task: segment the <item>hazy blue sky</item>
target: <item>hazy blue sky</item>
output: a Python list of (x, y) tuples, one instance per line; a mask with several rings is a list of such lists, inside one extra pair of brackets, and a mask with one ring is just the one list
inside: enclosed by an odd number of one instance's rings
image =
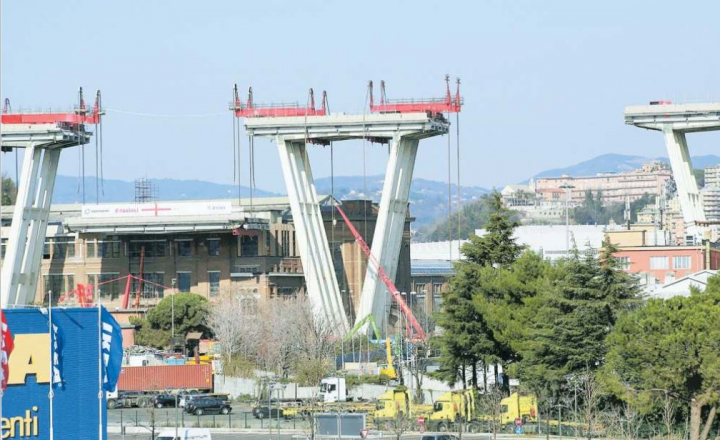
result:
[[(154, 114), (221, 114), (203, 117), (158, 118), (110, 112), (105, 119), (105, 177), (132, 179), (140, 176), (201, 179), (224, 183), (232, 183), (232, 118), (227, 108), (233, 83), (253, 87), (257, 101), (305, 101), (308, 87), (328, 91), (332, 111), (363, 111), (367, 79), (387, 80), (389, 97), (442, 96), (444, 73), (462, 77), (466, 105), (461, 115), (462, 183), (489, 186), (520, 181), (544, 169), (567, 165), (607, 152), (656, 156), (665, 154), (660, 134), (623, 126), (622, 107), (661, 98), (682, 101), (720, 99), (720, 2), (662, 1), (300, 1), (27, 1), (2, 2), (2, 94), (16, 106), (58, 106), (74, 104), (76, 87), (102, 91), (106, 108)], [(285, 191), (275, 145), (257, 140), (257, 185), (268, 190)], [(446, 178), (446, 139), (422, 142), (415, 176), (442, 180)], [(362, 143), (336, 145), (336, 174), (362, 174)], [(692, 154), (718, 153), (719, 134), (692, 135)], [(386, 148), (366, 145), (368, 174), (384, 172)], [(329, 153), (321, 147), (311, 147), (315, 177), (329, 175)], [(77, 152), (64, 152), (60, 173), (77, 175)], [(87, 152), (88, 174), (93, 174), (93, 155)], [(5, 155), (5, 170), (12, 156)]]

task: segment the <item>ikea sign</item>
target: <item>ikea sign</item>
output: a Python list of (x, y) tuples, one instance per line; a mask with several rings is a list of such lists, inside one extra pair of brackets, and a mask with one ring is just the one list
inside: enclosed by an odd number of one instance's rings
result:
[[(101, 421), (102, 425), (103, 439), (107, 438), (107, 415), (104, 392), (100, 393), (101, 387), (99, 377), (101, 341), (97, 308), (80, 308), (64, 309), (58, 308), (52, 310), (52, 321), (62, 332), (62, 342), (61, 359), (56, 359), (53, 349), (48, 316), (37, 309), (5, 310), (8, 325), (14, 337), (14, 349), (9, 359), (9, 369), (8, 386), (2, 399), (2, 439), (49, 439), (50, 425), (51, 395), (52, 403), (54, 439), (90, 439), (97, 440)], [(58, 367), (58, 362), (62, 362), (61, 383), (53, 379), (53, 371)]]

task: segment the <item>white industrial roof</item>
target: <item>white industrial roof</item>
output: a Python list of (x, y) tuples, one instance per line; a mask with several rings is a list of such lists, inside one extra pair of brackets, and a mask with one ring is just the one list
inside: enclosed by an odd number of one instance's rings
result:
[[(517, 226), (514, 237), (518, 243), (526, 246), (530, 249), (552, 259), (566, 256), (566, 227), (562, 225), (544, 225), (540, 226)], [(450, 260), (455, 261), (462, 257), (459, 253), (460, 246), (469, 240), (455, 241), (451, 243), (447, 241), (439, 242), (411, 243), (411, 260)], [(601, 248), (605, 233), (608, 227), (603, 225), (570, 225), (570, 247), (573, 248), (573, 241), (580, 250), (585, 249), (589, 243), (595, 249)], [(475, 231), (476, 235), (481, 236), (485, 234), (484, 228)]]
[(689, 296), (691, 291), (691, 287), (697, 288), (701, 291), (704, 291), (707, 286), (708, 280), (711, 277), (717, 274), (718, 270), (703, 270), (688, 275), (667, 284), (654, 290), (650, 296), (653, 298), (668, 299), (677, 296)]

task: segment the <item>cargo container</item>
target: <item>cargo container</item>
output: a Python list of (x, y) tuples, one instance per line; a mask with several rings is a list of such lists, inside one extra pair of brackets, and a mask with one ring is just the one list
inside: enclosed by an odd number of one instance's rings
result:
[(155, 366), (123, 367), (118, 384), (118, 391), (166, 391), (170, 390), (197, 391), (211, 391), (213, 386), (212, 365), (159, 365)]

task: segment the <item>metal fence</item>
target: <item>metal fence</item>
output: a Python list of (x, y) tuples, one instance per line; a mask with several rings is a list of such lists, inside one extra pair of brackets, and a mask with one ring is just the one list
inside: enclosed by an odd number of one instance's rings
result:
[(108, 426), (123, 427), (173, 427), (177, 426), (191, 428), (195, 427), (208, 428), (295, 430), (310, 429), (311, 421), (300, 418), (287, 419), (280, 417), (279, 421), (276, 417), (259, 419), (254, 417), (252, 412), (231, 412), (227, 415), (215, 414), (194, 415), (184, 412), (182, 408), (153, 409), (135, 408), (127, 408), (123, 409), (108, 410)]

